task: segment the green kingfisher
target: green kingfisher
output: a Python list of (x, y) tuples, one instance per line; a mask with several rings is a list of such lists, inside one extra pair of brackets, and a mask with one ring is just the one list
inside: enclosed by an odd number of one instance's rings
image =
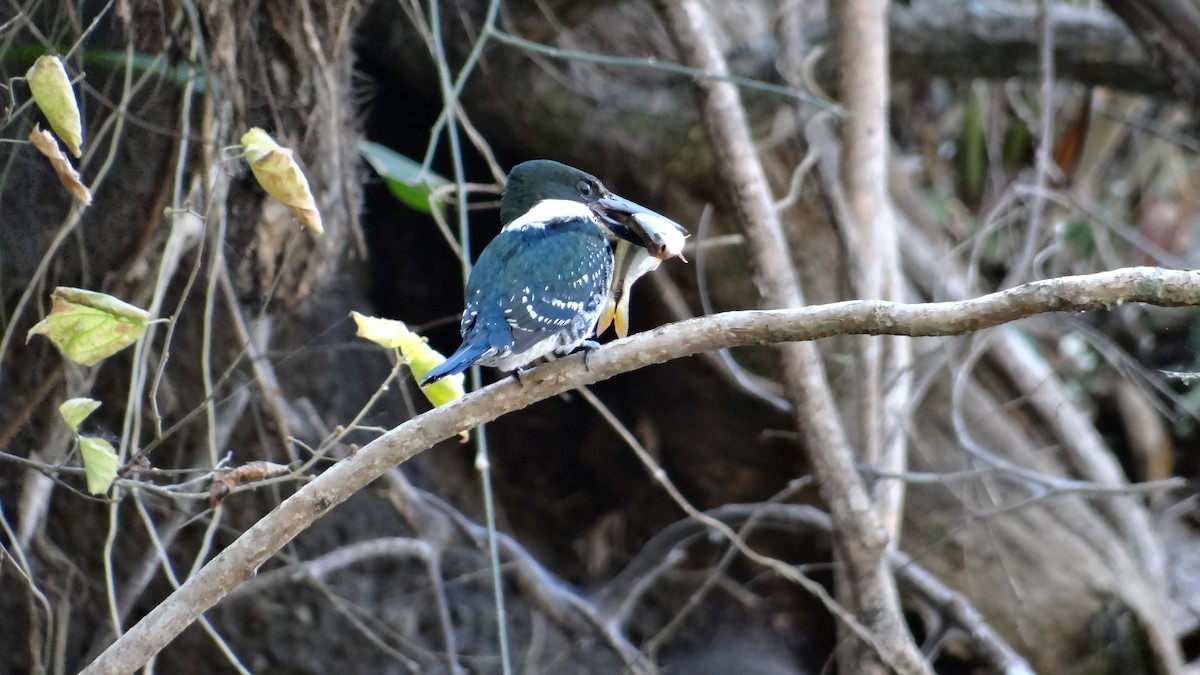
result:
[(455, 352), (421, 379), (423, 386), (478, 364), (514, 372), (550, 353), (566, 354), (578, 349), (598, 346), (591, 340), (603, 315), (623, 332), (629, 285), (667, 257), (680, 256), (687, 230), (670, 219), (608, 191), (597, 178), (578, 169), (550, 160), (533, 160), (519, 164), (510, 171), (500, 207), (502, 231), (484, 248), (468, 276), (460, 331), (464, 341)]

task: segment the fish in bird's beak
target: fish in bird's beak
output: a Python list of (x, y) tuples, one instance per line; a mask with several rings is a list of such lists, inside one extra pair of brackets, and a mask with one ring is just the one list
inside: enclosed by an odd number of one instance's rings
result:
[(637, 279), (655, 269), (667, 258), (678, 257), (686, 262), (682, 252), (688, 231), (676, 222), (652, 210), (610, 193), (592, 205), (593, 210), (605, 225), (618, 238), (614, 245), (615, 264), (612, 288), (604, 310), (597, 324), (596, 334), (600, 335), (613, 323), (619, 337), (626, 337), (628, 330), (628, 307), (631, 287)]
[(683, 259), (682, 254), (685, 239), (689, 233), (684, 227), (672, 220), (652, 210), (614, 194), (610, 193), (591, 204), (593, 210), (608, 229), (621, 239), (644, 248), (658, 261), (677, 256)]

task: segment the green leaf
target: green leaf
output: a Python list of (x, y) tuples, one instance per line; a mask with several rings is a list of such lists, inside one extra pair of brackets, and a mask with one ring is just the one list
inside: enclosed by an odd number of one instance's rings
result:
[(1066, 223), (1063, 232), (1062, 237), (1074, 249), (1083, 255), (1091, 255), (1095, 253), (1096, 246), (1092, 228), (1089, 222), (1085, 220), (1076, 220)]
[(148, 312), (106, 294), (69, 287), (57, 287), (51, 295), (52, 306), (50, 314), (28, 331), (27, 342), (36, 334), (42, 334), (49, 338), (66, 357), (84, 365), (90, 366), (136, 342), (145, 332), (150, 316)]
[(420, 164), (380, 144), (368, 141), (361, 141), (358, 146), (359, 153), (364, 159), (384, 180), (389, 189), (395, 197), (412, 208), (425, 213), (430, 213), (429, 195), (435, 190), (450, 183), (447, 179), (431, 171), (426, 171), (422, 179)]
[(59, 410), (64, 419), (73, 432), (78, 432), (78, 426), (100, 406), (101, 402), (88, 398), (74, 398), (66, 401), (59, 406)]
[(118, 457), (112, 445), (106, 440), (102, 438), (86, 436), (79, 436), (79, 441), (87, 482), (88, 491), (93, 494), (104, 494), (117, 476)]
[[(208, 79), (198, 65), (186, 63), (170, 64), (168, 59), (157, 55), (143, 52), (128, 53), (124, 50), (83, 49), (79, 54), (82, 68), (87, 71), (93, 68), (106, 69), (123, 69), (130, 66), (134, 73), (149, 73), (158, 77), (165, 81), (181, 86), (190, 82), (197, 93), (204, 93), (208, 85)], [(24, 45), (14, 45), (6, 44), (5, 62), (33, 61), (47, 50), (41, 43)], [(71, 44), (57, 44), (58, 49), (65, 51), (70, 48)]]
[(987, 176), (988, 162), (986, 138), (986, 113), (988, 90), (982, 87), (972, 87), (965, 102), (956, 161), (959, 171), (960, 189), (965, 200), (973, 203), (979, 200), (983, 192)]

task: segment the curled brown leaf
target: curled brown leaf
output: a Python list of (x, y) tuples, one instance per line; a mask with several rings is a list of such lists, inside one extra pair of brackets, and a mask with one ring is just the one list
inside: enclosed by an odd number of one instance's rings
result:
[(239, 486), (263, 480), (290, 472), (291, 468), (285, 465), (267, 461), (254, 461), (218, 475), (210, 485), (210, 502), (213, 507), (217, 506)]
[(58, 175), (62, 183), (75, 199), (85, 206), (90, 206), (92, 202), (92, 195), (88, 187), (83, 184), (80, 176), (62, 150), (53, 136), (36, 124), (31, 131), (28, 138), (37, 150), (47, 158)]

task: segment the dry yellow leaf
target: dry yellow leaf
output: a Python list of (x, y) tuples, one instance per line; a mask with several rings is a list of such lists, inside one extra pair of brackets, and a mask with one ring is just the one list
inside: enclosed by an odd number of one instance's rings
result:
[(63, 184), (76, 200), (86, 206), (90, 206), (92, 202), (92, 195), (89, 189), (82, 183), (80, 175), (76, 171), (51, 134), (36, 125), (31, 131), (28, 138), (37, 150), (47, 157)]
[(323, 232), (322, 220), (306, 177), (295, 160), (292, 150), (278, 145), (270, 135), (260, 128), (255, 127), (246, 132), (242, 137), (243, 152), (257, 181), (266, 192), (288, 206), (292, 214), (306, 227), (318, 234)]

